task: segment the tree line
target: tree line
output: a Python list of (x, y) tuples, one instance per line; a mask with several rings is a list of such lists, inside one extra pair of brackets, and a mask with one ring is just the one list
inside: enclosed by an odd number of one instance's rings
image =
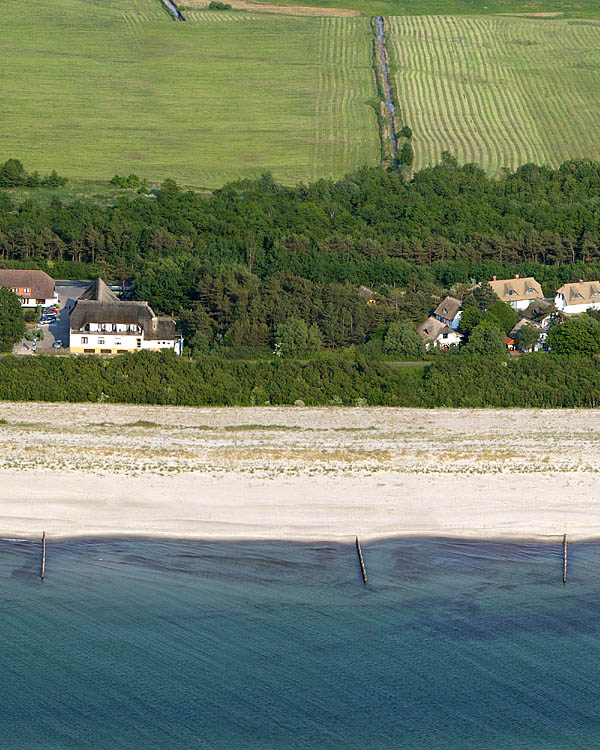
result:
[(600, 360), (589, 358), (537, 354), (510, 360), (464, 354), (453, 354), (437, 357), (429, 366), (399, 368), (357, 356), (347, 361), (335, 355), (304, 363), (286, 359), (254, 363), (205, 358), (193, 361), (178, 358), (171, 352), (141, 352), (113, 358), (40, 356), (24, 358), (0, 357), (0, 400), (94, 402), (203, 406), (290, 405), (400, 406), (409, 407), (500, 407), (595, 408), (600, 405)]
[[(378, 348), (390, 323), (404, 321), (421, 322), (448, 289), (458, 290), (484, 278), (535, 275), (548, 297), (564, 282), (600, 278), (600, 164), (587, 160), (568, 161), (556, 169), (528, 164), (494, 179), (472, 164), (459, 166), (447, 153), (438, 165), (421, 170), (408, 182), (396, 169), (364, 168), (337, 181), (323, 180), (291, 187), (280, 186), (269, 176), (230, 183), (208, 195), (183, 189), (169, 178), (146, 196), (129, 191), (109, 206), (75, 200), (65, 203), (55, 197), (48, 204), (32, 198), (18, 203), (0, 189), (0, 264), (9, 267), (41, 267), (56, 278), (89, 278), (100, 275), (111, 280), (134, 279), (136, 298), (148, 300), (157, 313), (179, 316), (196, 355), (218, 347), (275, 345), (280, 326), (291, 319), (304, 322), (308, 333), (297, 323), (287, 339), (318, 341), (327, 349), (351, 345)], [(363, 284), (377, 292), (377, 304), (371, 309), (355, 292)], [(144, 181), (132, 175), (112, 179), (134, 187)]]

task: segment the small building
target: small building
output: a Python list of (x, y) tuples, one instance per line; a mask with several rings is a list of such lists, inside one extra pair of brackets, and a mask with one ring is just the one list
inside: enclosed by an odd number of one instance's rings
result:
[(595, 281), (585, 282), (581, 280), (576, 283), (569, 283), (562, 286), (557, 290), (554, 302), (556, 309), (566, 314), (577, 314), (583, 312), (588, 309), (600, 309), (600, 281)]
[(535, 352), (544, 348), (544, 344), (548, 334), (549, 327), (543, 325), (537, 322), (523, 318), (517, 322), (508, 334), (508, 336), (513, 342), (513, 348), (518, 347), (519, 338), (519, 334), (522, 328), (528, 325), (533, 326), (540, 333), (540, 339), (538, 344), (534, 348)]
[(434, 317), (430, 317), (417, 328), (422, 337), (426, 347), (439, 346), (444, 349), (448, 349), (452, 346), (458, 345), (463, 340), (463, 335), (452, 328), (450, 326)]
[(453, 329), (458, 331), (461, 313), (462, 302), (459, 300), (450, 296), (446, 296), (434, 310), (433, 316)]
[(46, 306), (59, 304), (55, 288), (55, 281), (42, 270), (32, 270), (0, 269), (0, 286), (8, 288), (20, 298), (22, 307), (33, 308), (37, 306)]
[(381, 296), (379, 295), (371, 289), (361, 284), (358, 289), (358, 295), (365, 300), (367, 304), (372, 305), (377, 304)]
[(538, 322), (544, 325), (543, 321), (548, 319), (556, 312), (554, 302), (549, 300), (544, 299), (542, 300), (537, 300), (531, 303), (527, 308), (522, 311), (523, 316), (530, 320)]
[(520, 278), (518, 275), (511, 279), (498, 280), (495, 276), (489, 283), (493, 290), (500, 300), (510, 305), (513, 309), (520, 310), (524, 310), (534, 301), (544, 298), (543, 291), (539, 283), (532, 277)]
[(121, 301), (108, 287), (102, 279), (97, 279), (77, 300), (70, 315), (70, 353), (97, 354), (121, 354), (134, 351), (172, 349), (180, 356), (182, 351), (183, 339), (173, 318), (156, 316), (147, 302)]

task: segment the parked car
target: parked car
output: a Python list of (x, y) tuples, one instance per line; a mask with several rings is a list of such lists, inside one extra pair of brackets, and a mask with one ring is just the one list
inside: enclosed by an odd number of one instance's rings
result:
[(63, 347), (63, 343), (62, 340), (55, 340), (55, 341), (52, 346), (54, 347), (52, 348), (61, 348)]
[(53, 313), (58, 313), (58, 308), (55, 306), (49, 306), (51, 307), (43, 308), (42, 313), (44, 314), (52, 312)]

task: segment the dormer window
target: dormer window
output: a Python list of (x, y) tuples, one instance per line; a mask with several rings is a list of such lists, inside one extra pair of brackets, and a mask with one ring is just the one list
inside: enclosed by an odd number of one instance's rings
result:
[(579, 293), (579, 292), (575, 292), (572, 294), (572, 298), (582, 298), (582, 294)]
[(512, 296), (516, 294), (516, 291), (511, 289), (507, 291), (507, 296)]
[(596, 291), (591, 294), (592, 297), (600, 297), (600, 292)]
[(535, 294), (536, 292), (536, 290), (532, 288), (529, 288), (526, 293), (529, 294)]

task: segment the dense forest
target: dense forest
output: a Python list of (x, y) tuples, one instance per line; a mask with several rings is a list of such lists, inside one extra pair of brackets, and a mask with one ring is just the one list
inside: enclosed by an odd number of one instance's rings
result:
[[(56, 278), (88, 278), (98, 274), (112, 280), (133, 279), (136, 298), (148, 300), (157, 312), (181, 317), (187, 341), (196, 355), (217, 349), (272, 345), (278, 328), (291, 320), (304, 322), (309, 340), (325, 348), (364, 346), (379, 337), (391, 321), (408, 320), (419, 323), (448, 289), (460, 296), (470, 283), (496, 276), (535, 275), (548, 296), (565, 281), (600, 278), (600, 164), (585, 160), (566, 162), (557, 169), (528, 165), (494, 179), (474, 165), (459, 166), (448, 154), (439, 165), (417, 172), (409, 183), (395, 169), (365, 168), (338, 181), (322, 181), (290, 188), (278, 185), (267, 175), (256, 180), (231, 183), (209, 195), (182, 190), (170, 179), (146, 196), (130, 190), (108, 208), (88, 202), (63, 203), (55, 197), (49, 205), (31, 198), (17, 204), (8, 193), (0, 191), (0, 266), (42, 267)], [(378, 304), (369, 305), (356, 291), (361, 284), (376, 291)]]
[(540, 353), (509, 360), (454, 353), (438, 357), (427, 367), (397, 367), (359, 357), (347, 361), (334, 355), (304, 364), (289, 360), (252, 363), (205, 357), (194, 361), (178, 358), (171, 352), (154, 353), (142, 352), (112, 358), (39, 356), (20, 359), (12, 357), (0, 358), (0, 400), (20, 400), (213, 406), (222, 405), (316, 405), (445, 407), (596, 407), (600, 405), (600, 361), (595, 358), (574, 358)]

